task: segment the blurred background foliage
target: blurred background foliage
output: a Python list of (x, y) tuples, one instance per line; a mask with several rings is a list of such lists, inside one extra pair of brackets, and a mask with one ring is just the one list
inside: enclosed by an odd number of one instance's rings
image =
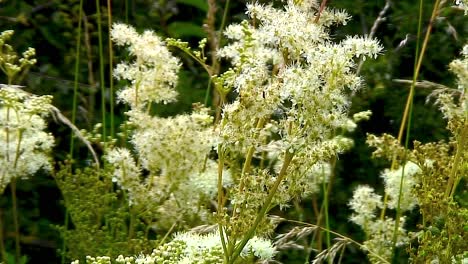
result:
[[(361, 241), (364, 234), (347, 220), (351, 212), (346, 205), (356, 185), (366, 183), (382, 190), (380, 171), (389, 165), (382, 161), (370, 159), (371, 151), (365, 144), (366, 133), (386, 133), (397, 134), (410, 85), (395, 79), (411, 80), (413, 72), (419, 5), (419, 1), (391, 1), (391, 5), (375, 35), (386, 49), (377, 60), (369, 60), (364, 63), (361, 73), (366, 87), (354, 96), (351, 113), (371, 109), (373, 114), (371, 119), (360, 124), (355, 132), (349, 135), (355, 142), (354, 149), (341, 156), (337, 162), (329, 205), (331, 229)], [(110, 11), (107, 1), (84, 1), (80, 49), (78, 85), (79, 96), (76, 124), (79, 128), (91, 130), (96, 123), (101, 122), (101, 97), (99, 79), (98, 20), (96, 7), (100, 8), (104, 39), (104, 54), (108, 54), (109, 11), (112, 20), (131, 24), (139, 30), (152, 29), (163, 37), (180, 38), (195, 47), (200, 39), (207, 36), (204, 26), (208, 6), (206, 0), (129, 0), (111, 1)], [(22, 84), (32, 93), (53, 95), (55, 104), (67, 117), (71, 117), (74, 82), (75, 53), (79, 19), (79, 0), (2, 0), (0, 4), (0, 30), (14, 29), (13, 45), (20, 52), (31, 46), (36, 48), (38, 62)], [(54, 226), (64, 225), (64, 210), (61, 194), (51, 176), (40, 174), (28, 180), (22, 180), (18, 182), (22, 251), (30, 263), (60, 263), (59, 250), (61, 243), (58, 231)], [(452, 1), (447, 1), (435, 24), (421, 71), (420, 79), (454, 87), (454, 78), (447, 70), (448, 63), (457, 57), (466, 39), (468, 24), (461, 10), (452, 7)], [(172, 115), (190, 110), (193, 103), (204, 101), (208, 78), (206, 72), (195, 62), (178, 50), (173, 50), (174, 54), (180, 57), (183, 63), (178, 89), (180, 94), (178, 103), (156, 108), (159, 115)], [(432, 88), (416, 88), (411, 137), (422, 142), (438, 141), (446, 138), (445, 123), (428, 95), (432, 92)], [(347, 10), (353, 19), (345, 26), (333, 29), (333, 35), (337, 41), (349, 35), (368, 35), (377, 16), (386, 4), (386, 0), (330, 0), (327, 6)], [(318, 196), (297, 203), (286, 211), (276, 213), (295, 219), (316, 224), (316, 211), (322, 199)], [(50, 126), (57, 140), (55, 154), (56, 161), (64, 161), (69, 150), (69, 129), (51, 120)], [(0, 202), (7, 249), (13, 252), (13, 239), (10, 194), (6, 191)], [(245, 0), (230, 2), (226, 24), (240, 22), (245, 16)], [(303, 263), (306, 258), (304, 251), (291, 250), (279, 253), (278, 260), (287, 263)], [(365, 255), (351, 245), (347, 250), (347, 263), (365, 263)], [(424, 13), (423, 30), (425, 30), (433, 5), (432, 1), (424, 1)], [(218, 10), (216, 17), (216, 27), (220, 25), (225, 0), (217, 0)], [(114, 115), (117, 125), (122, 121), (125, 108), (117, 104)], [(76, 156), (84, 159), (89, 158), (85, 147), (79, 147)], [(113, 48), (115, 62), (127, 55), (120, 50)], [(103, 56), (105, 69), (109, 69), (109, 57)], [(111, 94), (104, 94), (106, 103), (110, 102)], [(280, 231), (286, 230), (289, 226), (279, 226)], [(5, 83), (4, 77), (0, 75), (0, 82)], [(106, 74), (105, 85), (110, 83)], [(116, 89), (122, 84), (115, 83)]]

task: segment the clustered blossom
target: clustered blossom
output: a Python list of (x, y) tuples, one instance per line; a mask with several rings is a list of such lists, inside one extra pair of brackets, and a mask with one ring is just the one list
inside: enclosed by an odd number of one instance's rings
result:
[[(390, 261), (392, 257), (393, 251), (393, 237), (395, 229), (395, 220), (390, 218), (385, 218), (385, 220), (376, 219), (368, 225), (367, 229), (364, 229), (368, 238), (363, 244), (364, 246), (364, 250), (369, 250), (376, 254), (382, 258)], [(397, 233), (398, 234), (396, 246), (399, 247), (406, 245), (409, 241), (408, 237), (407, 232), (403, 227), (405, 222), (405, 217), (400, 217), (400, 221)], [(372, 263), (382, 263), (381, 259), (376, 258), (372, 253), (368, 255)]]
[[(388, 196), (387, 206), (391, 209), (395, 209), (399, 207), (402, 212), (412, 210), (418, 203), (417, 197), (415, 193), (415, 188), (418, 182), (416, 174), (422, 172), (418, 165), (412, 162), (407, 162), (405, 165), (396, 170), (390, 170), (388, 169), (383, 172), (381, 176), (384, 180), (385, 188), (385, 192)], [(403, 182), (401, 182), (403, 176)], [(401, 192), (399, 191), (401, 186)]]
[[(362, 80), (355, 74), (354, 69), (359, 58), (375, 58), (382, 49), (377, 40), (352, 36), (338, 43), (333, 42), (329, 34), (329, 26), (346, 23), (349, 17), (345, 12), (326, 10), (316, 24), (315, 1), (288, 1), (283, 9), (257, 3), (247, 4), (247, 14), (251, 20), (228, 26), (223, 34), (232, 42), (219, 50), (218, 56), (231, 62), (232, 68), (214, 79), (217, 89), (223, 91), (235, 91), (239, 96), (233, 101), (223, 106), (220, 134), (221, 145), (233, 160), (228, 162), (233, 165), (246, 157), (248, 153), (253, 153), (253, 157), (263, 160), (266, 168), (251, 168), (248, 172), (239, 168), (233, 172), (232, 177), (240, 187), (234, 189), (232, 196), (243, 221), (250, 215), (254, 215), (261, 206), (282, 168), (287, 156), (295, 156), (287, 166), (286, 177), (279, 187), (272, 204), (286, 206), (291, 199), (317, 190), (316, 184), (327, 180), (319, 174), (312, 173), (314, 164), (322, 164), (327, 162), (333, 157), (351, 147), (352, 141), (341, 136), (336, 136), (335, 131), (349, 127), (348, 109), (350, 92), (358, 90)], [(250, 224), (239, 224), (239, 231)], [(312, 185), (307, 183), (312, 176)], [(272, 172), (270, 166), (276, 168)]]
[(114, 71), (114, 78), (130, 81), (129, 85), (118, 93), (118, 99), (128, 104), (135, 109), (144, 109), (151, 103), (166, 103), (175, 101), (177, 93), (174, 89), (177, 83), (178, 78), (177, 73), (180, 67), (179, 60), (170, 53), (162, 40), (152, 31), (148, 30), (139, 35), (133, 27), (123, 24), (114, 24), (111, 31), (111, 38), (117, 45), (124, 46), (128, 46), (128, 50), (130, 54), (136, 58), (132, 63), (123, 62), (117, 65)]
[(0, 88), (0, 194), (13, 178), (26, 178), (41, 169), (50, 170), (51, 168), (49, 154), (54, 143), (53, 136), (49, 133), (45, 132), (46, 124), (44, 118), (48, 115), (52, 98), (51, 96), (41, 96), (31, 95), (14, 86), (2, 85)]
[(460, 95), (458, 100), (455, 100), (453, 94), (445, 92), (439, 94), (437, 98), (437, 103), (439, 104), (441, 112), (448, 121), (448, 129), (452, 131), (452, 133), (457, 134), (464, 130), (462, 128), (467, 121), (468, 105), (468, 44), (466, 44), (461, 52), (462, 58), (452, 61), (449, 66), (450, 70), (457, 76), (457, 89)]
[[(125, 257), (121, 255), (114, 260), (118, 263), (127, 264), (154, 264), (158, 263), (173, 264), (197, 264), (201, 263), (212, 264), (219, 264), (224, 263), (223, 251), (219, 233), (215, 232), (206, 234), (188, 233), (177, 233), (170, 242), (164, 244), (153, 250), (152, 254), (141, 254), (138, 256)], [(276, 253), (276, 251), (271, 241), (264, 238), (254, 237), (249, 242), (244, 249), (242, 253), (243, 256), (254, 256), (261, 260), (271, 260)], [(95, 257), (87, 256), (85, 264), (110, 264), (112, 259), (106, 256)], [(71, 264), (79, 264), (78, 259)]]
[[(368, 255), (372, 263), (381, 263), (381, 259), (376, 258), (375, 255), (376, 254), (386, 260), (390, 260), (392, 256), (393, 242), (393, 236), (395, 228), (395, 220), (391, 218), (379, 219), (376, 215), (377, 210), (384, 207), (381, 196), (375, 193), (373, 188), (364, 185), (358, 187), (355, 191), (349, 205), (354, 212), (351, 216), (350, 220), (361, 227), (365, 233), (367, 238), (363, 243), (364, 249), (372, 252), (373, 254)], [(400, 217), (400, 221), (398, 229), (397, 243), (396, 246), (402, 246), (408, 243), (409, 239), (405, 229), (403, 228), (405, 219), (405, 217)]]
[(349, 219), (356, 224), (362, 227), (367, 227), (375, 218), (377, 209), (382, 207), (383, 204), (381, 200), (382, 198), (381, 196), (375, 193), (373, 188), (368, 186), (359, 186), (354, 192), (353, 196), (349, 204), (351, 208), (355, 213)]
[[(192, 220), (197, 223), (210, 223), (211, 215), (207, 207), (199, 205), (214, 198), (217, 191), (217, 163), (207, 157), (216, 145), (217, 139), (212, 128), (213, 118), (205, 107), (195, 105), (193, 113), (164, 118), (151, 115), (149, 109), (159, 103), (175, 102), (177, 94), (175, 90), (180, 62), (171, 54), (162, 40), (151, 31), (138, 34), (134, 28), (124, 24), (113, 24), (111, 38), (117, 45), (128, 46), (128, 51), (135, 59), (132, 63), (123, 62), (117, 65), (114, 74), (116, 78), (129, 81), (129, 85), (118, 94), (118, 99), (132, 107), (126, 114), (128, 118), (127, 125), (130, 129), (128, 134), (133, 150), (118, 148), (108, 151), (106, 158), (114, 170), (113, 180), (125, 191), (132, 207), (141, 209), (147, 216), (151, 215), (149, 221), (154, 229), (169, 229), (174, 222), (179, 223)], [(230, 179), (226, 171), (223, 186), (229, 185)]]
[[(221, 84), (238, 92), (239, 96), (237, 100), (225, 106), (223, 110), (223, 128), (221, 132), (226, 143), (238, 145), (257, 145), (267, 136), (272, 134), (265, 130), (269, 125), (264, 125), (257, 128), (258, 122), (251, 121), (266, 119), (276, 128), (275, 134), (279, 134), (288, 147), (295, 149), (305, 148), (312, 144), (329, 139), (332, 129), (343, 125), (347, 121), (346, 112), (349, 102), (345, 92), (345, 88), (358, 89), (361, 81), (352, 71), (355, 64), (353, 59), (362, 56), (375, 57), (382, 49), (375, 39), (349, 38), (338, 44), (329, 41), (327, 29), (323, 24), (312, 23), (315, 14), (289, 2), (284, 10), (258, 4), (249, 4), (247, 14), (259, 24), (256, 28), (245, 22), (226, 28), (226, 36), (234, 42), (220, 50), (218, 55), (232, 60), (234, 68), (221, 77)], [(264, 136), (256, 137), (257, 133)]]

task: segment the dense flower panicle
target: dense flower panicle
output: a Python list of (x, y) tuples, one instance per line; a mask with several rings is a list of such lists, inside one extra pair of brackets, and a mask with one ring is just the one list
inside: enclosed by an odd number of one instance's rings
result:
[(223, 84), (236, 90), (239, 94), (238, 100), (224, 106), (223, 117), (222, 139), (231, 144), (251, 146), (260, 144), (264, 138), (255, 136), (267, 126), (256, 128), (257, 124), (247, 119), (270, 119), (277, 122), (278, 131), (285, 141), (293, 145), (295, 149), (322, 139), (329, 138), (331, 131), (347, 122), (346, 114), (348, 99), (344, 92), (345, 88), (357, 89), (362, 81), (351, 71), (355, 64), (352, 58), (364, 56), (375, 57), (382, 49), (376, 40), (360, 38), (349, 38), (341, 43), (335, 44), (329, 41), (327, 29), (325, 25), (313, 23), (314, 17), (313, 13), (289, 2), (283, 10), (259, 4), (249, 4), (247, 14), (260, 24), (255, 28), (245, 22), (227, 27), (225, 35), (234, 42), (221, 49), (217, 55), (230, 59), (235, 68), (223, 76)]
[(134, 28), (123, 24), (114, 24), (111, 33), (111, 38), (117, 45), (128, 46), (128, 52), (136, 59), (131, 63), (119, 63), (114, 71), (114, 78), (128, 80), (131, 84), (118, 93), (118, 99), (128, 104), (133, 108), (138, 109), (144, 109), (150, 103), (166, 103), (175, 101), (177, 93), (174, 89), (177, 83), (178, 78), (177, 73), (180, 67), (179, 60), (171, 55), (164, 43), (154, 32), (148, 30), (139, 35)]
[(138, 154), (142, 167), (152, 172), (158, 172), (169, 177), (186, 173), (200, 171), (203, 166), (206, 156), (214, 146), (216, 141), (213, 130), (208, 127), (211, 125), (211, 118), (204, 109), (206, 118), (200, 119), (200, 113), (195, 113), (192, 115), (180, 115), (168, 118), (152, 117), (138, 111), (130, 111), (128, 114), (130, 118), (129, 120), (135, 127), (132, 137), (132, 141)]
[(349, 203), (350, 207), (355, 213), (351, 216), (350, 220), (356, 224), (364, 228), (366, 227), (374, 221), (376, 211), (378, 208), (382, 208), (383, 204), (381, 200), (383, 198), (379, 195), (374, 193), (374, 189), (368, 186), (360, 186), (353, 192), (353, 197)]
[(15, 87), (5, 85), (0, 88), (0, 194), (13, 178), (23, 177), (26, 178), (41, 169), (49, 170), (51, 167), (49, 154), (54, 143), (53, 136), (49, 133), (45, 132), (46, 124), (44, 119), (49, 113), (52, 96), (37, 96), (28, 94)]
[[(147, 110), (155, 103), (168, 103), (176, 100), (176, 92), (177, 74), (180, 67), (178, 59), (172, 56), (162, 40), (151, 31), (147, 30), (140, 34), (132, 27), (122, 24), (114, 24), (110, 35), (117, 45), (128, 46), (128, 51), (135, 59), (131, 63), (123, 62), (117, 65), (114, 74), (116, 78), (128, 80), (131, 84), (117, 94), (120, 101), (130, 104), (131, 110), (127, 111), (130, 140), (134, 149), (130, 151), (125, 149), (115, 149), (108, 152), (107, 160), (114, 168), (114, 180), (128, 195), (130, 204), (143, 210), (147, 216), (151, 214), (150, 221), (152, 227), (159, 230), (168, 229), (176, 222), (182, 227), (185, 223), (192, 225), (212, 222), (212, 215), (206, 206), (199, 206), (214, 198), (217, 191), (217, 164), (207, 157), (219, 140), (211, 126), (214, 121), (207, 108), (196, 106), (192, 113), (165, 118), (153, 116)], [(231, 181), (226, 170), (223, 185), (227, 186)]]
[[(266, 168), (251, 168), (247, 174), (243, 168), (236, 168), (232, 176), (239, 188), (233, 188), (230, 201), (237, 206), (235, 214), (240, 214), (238, 223), (232, 221), (228, 223), (234, 230), (231, 236), (243, 235), (243, 229), (249, 228), (250, 215), (258, 213), (282, 169), (286, 176), (275, 192), (271, 203), (285, 208), (291, 199), (308, 195), (317, 191), (319, 184), (325, 182), (326, 178), (312, 172), (315, 164), (323, 164), (352, 146), (352, 141), (341, 136), (336, 136), (335, 132), (350, 128), (350, 120), (347, 115), (350, 102), (349, 92), (358, 90), (362, 81), (354, 72), (355, 60), (366, 57), (375, 58), (382, 48), (376, 40), (356, 37), (346, 39), (338, 43), (332, 42), (328, 32), (331, 25), (345, 23), (349, 17), (342, 11), (324, 10), (324, 17), (315, 24), (317, 1), (288, 1), (282, 9), (257, 3), (249, 4), (246, 12), (252, 22), (244, 21), (239, 24), (228, 26), (224, 34), (232, 42), (219, 50), (218, 56), (230, 60), (233, 68), (214, 79), (219, 90), (237, 92), (238, 96), (234, 101), (223, 106), (220, 134), (221, 145), (231, 159), (227, 164), (237, 164), (240, 160), (249, 159), (247, 152), (266, 163)], [(291, 161), (285, 164), (285, 157), (295, 156)]]
[(452, 131), (455, 135), (462, 131), (461, 127), (468, 122), (468, 61), (468, 44), (466, 44), (461, 52), (462, 58), (452, 61), (449, 66), (450, 70), (457, 76), (457, 85), (460, 95), (458, 100), (455, 100), (454, 95), (444, 92), (440, 93), (437, 97), (437, 103), (439, 104), (441, 112), (448, 121), (448, 129)]
[(141, 170), (136, 164), (134, 159), (131, 154), (129, 150), (122, 148), (116, 148), (109, 151), (105, 157), (106, 161), (114, 166), (112, 181), (117, 183), (124, 190), (128, 191), (129, 201), (130, 204), (134, 204), (140, 202), (138, 198), (134, 196), (142, 192), (141, 179)]
[(462, 57), (461, 59), (457, 59), (451, 62), (449, 66), (450, 70), (456, 74), (458, 81), (458, 89), (462, 91), (466, 91), (467, 88), (468, 90), (468, 44), (466, 44), (463, 48), (462, 52), (461, 53)]
[[(223, 251), (219, 233), (198, 234), (196, 233), (185, 232), (176, 234), (170, 242), (163, 244), (158, 247), (150, 254), (141, 254), (135, 257), (131, 256), (127, 257), (120, 255), (114, 260), (118, 263), (127, 264), (154, 264), (158, 263), (171, 264), (219, 264), (224, 263)], [(275, 249), (271, 241), (265, 238), (253, 237), (242, 253), (245, 257), (252, 255), (261, 260), (271, 260), (276, 253)], [(106, 256), (94, 257), (88, 256), (85, 263), (90, 264), (111, 264), (111, 259)], [(71, 263), (79, 264), (78, 260)]]
[[(421, 172), (421, 170), (418, 165), (412, 162), (407, 162), (405, 165), (396, 170), (392, 171), (387, 169), (383, 172), (381, 176), (384, 180), (385, 186), (385, 192), (389, 198), (387, 204), (388, 208), (393, 209), (400, 208), (401, 211), (408, 211), (413, 209), (418, 203), (417, 197), (414, 189), (418, 182), (416, 175)], [(401, 182), (403, 176), (403, 182)], [(402, 188), (400, 193), (400, 187)]]
[[(372, 254), (367, 254), (372, 263), (382, 263), (382, 260), (376, 257), (375, 254), (386, 260), (390, 260), (393, 252), (393, 242), (395, 227), (395, 220), (391, 218), (385, 217), (385, 219), (380, 219), (375, 216), (376, 210), (385, 206), (392, 207), (387, 204), (383, 204), (381, 196), (374, 193), (374, 189), (368, 186), (362, 185), (357, 188), (354, 192), (353, 197), (349, 203), (349, 205), (354, 212), (349, 219), (362, 228), (366, 235), (366, 239), (363, 243), (364, 249), (372, 252)], [(409, 239), (406, 231), (404, 228), (405, 217), (400, 217), (400, 222), (398, 228), (396, 246), (399, 247), (408, 243)], [(406, 205), (402, 202), (402, 210), (408, 210), (412, 205)], [(413, 165), (407, 164), (406, 168), (409, 170), (418, 170), (411, 167)]]
[[(364, 250), (369, 250), (386, 260), (391, 260), (393, 252), (393, 237), (395, 229), (395, 220), (390, 218), (386, 218), (384, 220), (377, 219), (370, 223), (368, 227), (365, 231), (369, 239), (363, 242)], [(396, 246), (400, 247), (407, 244), (409, 240), (407, 232), (403, 227), (405, 222), (405, 217), (400, 217), (400, 221), (397, 233), (398, 233), (397, 241)], [(382, 263), (381, 259), (376, 258), (372, 253), (368, 255), (372, 263)]]
[[(218, 163), (212, 160), (207, 160), (204, 170), (195, 173), (190, 176), (190, 183), (188, 188), (192, 188), (195, 192), (199, 194), (203, 194), (207, 197), (214, 199), (218, 191), (217, 186), (218, 182), (217, 178), (218, 178)], [(233, 184), (231, 176), (228, 170), (224, 169), (222, 177), (223, 183), (223, 187), (229, 187)]]

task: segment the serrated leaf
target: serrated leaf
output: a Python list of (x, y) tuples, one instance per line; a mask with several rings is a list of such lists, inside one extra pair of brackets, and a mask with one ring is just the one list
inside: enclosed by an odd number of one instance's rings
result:
[(192, 6), (197, 8), (205, 12), (209, 11), (208, 10), (208, 6), (205, 0), (177, 0), (177, 3), (179, 3)]

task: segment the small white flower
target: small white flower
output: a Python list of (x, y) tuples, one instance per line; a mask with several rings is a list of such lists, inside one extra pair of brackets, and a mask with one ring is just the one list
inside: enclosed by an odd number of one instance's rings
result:
[(266, 239), (257, 237), (256, 236), (249, 240), (247, 244), (242, 251), (241, 255), (243, 256), (247, 256), (248, 254), (252, 253), (257, 257), (262, 260), (270, 260), (275, 256), (276, 252), (276, 250), (271, 241)]

